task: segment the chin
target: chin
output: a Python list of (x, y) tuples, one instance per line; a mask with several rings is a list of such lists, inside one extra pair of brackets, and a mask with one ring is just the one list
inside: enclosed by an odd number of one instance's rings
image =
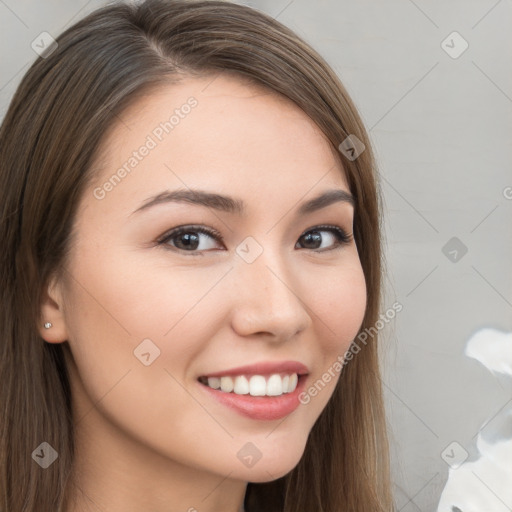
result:
[(279, 451), (274, 454), (276, 458), (269, 460), (260, 459), (253, 467), (243, 472), (244, 474), (243, 478), (250, 482), (259, 483), (271, 482), (284, 476), (293, 470), (297, 465), (302, 457), (303, 451), (297, 450), (293, 457), (289, 452), (279, 459)]

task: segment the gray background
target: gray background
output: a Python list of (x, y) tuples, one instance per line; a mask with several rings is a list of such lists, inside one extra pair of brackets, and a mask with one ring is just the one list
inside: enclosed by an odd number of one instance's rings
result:
[[(512, 200), (505, 197), (504, 190), (512, 185), (512, 122), (512, 47), (509, 36), (512, 18), (512, 6), (510, 1), (409, 1), (256, 0), (244, 3), (267, 12), (294, 30), (322, 54), (337, 72), (358, 107), (369, 130), (379, 164), (385, 206), (386, 300), (383, 311), (399, 300), (404, 308), (382, 332), (385, 388), (397, 509), (404, 512), (435, 511), (449, 470), (440, 453), (454, 440), (471, 452), (479, 429), (509, 403), (511, 396), (510, 380), (497, 379), (477, 362), (464, 356), (465, 344), (476, 331), (485, 327), (512, 332)], [(0, 118), (4, 113), (20, 79), (36, 57), (31, 42), (44, 30), (55, 36), (89, 12), (107, 2), (59, 0), (33, 1), (0, 0), (1, 68), (0, 91)], [(458, 58), (452, 58), (440, 44), (455, 30), (470, 44)], [(441, 251), (451, 238), (456, 236), (469, 252), (454, 262)], [(452, 45), (455, 52), (461, 45), (456, 40)]]

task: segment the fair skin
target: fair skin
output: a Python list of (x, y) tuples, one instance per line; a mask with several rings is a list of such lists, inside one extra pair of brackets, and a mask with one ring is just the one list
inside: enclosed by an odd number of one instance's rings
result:
[[(102, 511), (117, 512), (239, 511), (248, 482), (267, 482), (283, 476), (294, 468), (302, 456), (309, 433), (333, 393), (339, 375), (306, 404), (279, 420), (256, 420), (244, 416), (206, 395), (197, 379), (200, 375), (262, 361), (298, 360), (309, 368), (308, 386), (317, 381), (348, 347), (360, 329), (366, 305), (365, 281), (354, 239), (338, 246), (336, 233), (321, 228), (317, 243), (302, 235), (322, 224), (335, 225), (351, 235), (355, 210), (349, 202), (339, 201), (301, 216), (296, 213), (303, 203), (330, 189), (349, 191), (343, 170), (327, 140), (309, 117), (290, 101), (221, 73), (217, 78), (189, 78), (147, 95), (122, 114), (105, 141), (105, 161), (98, 180), (84, 193), (75, 221), (76, 243), (72, 246), (61, 277), (51, 282), (41, 311), (42, 319), (54, 325), (40, 333), (47, 342), (69, 345), (68, 365), (72, 390), (77, 449), (76, 463), (82, 492), (70, 512)], [(94, 196), (93, 189), (104, 184), (173, 110), (184, 104), (191, 95), (199, 102), (101, 201)], [(178, 189), (200, 189), (244, 200), (246, 216), (183, 202), (165, 202), (133, 213), (151, 196)], [(201, 225), (221, 232), (222, 241), (201, 232), (195, 249), (186, 248), (183, 235), (160, 245), (156, 241), (177, 225)], [(161, 352), (149, 366), (142, 364), (132, 351), (148, 337)], [(263, 248), (263, 252), (249, 264), (235, 250), (249, 236)], [(249, 441), (263, 454), (252, 468), (242, 464), (236, 453)]]

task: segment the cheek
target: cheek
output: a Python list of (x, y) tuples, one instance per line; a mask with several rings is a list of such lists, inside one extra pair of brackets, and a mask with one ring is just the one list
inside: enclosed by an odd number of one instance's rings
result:
[(299, 397), (304, 417), (304, 424), (309, 424), (310, 429), (326, 406), (336, 387), (343, 369), (343, 359), (346, 352), (357, 335), (363, 321), (367, 303), (366, 284), (364, 274), (358, 258), (355, 258), (345, 265), (341, 265), (330, 273), (326, 272), (322, 280), (318, 279), (316, 288), (309, 284), (308, 302), (311, 306), (310, 313), (314, 321), (314, 341), (316, 345), (316, 362), (314, 370), (304, 390)]
[(351, 342), (356, 336), (361, 326), (365, 313), (367, 301), (365, 277), (359, 260), (355, 258), (345, 265), (341, 265), (330, 272), (325, 272), (322, 279), (313, 286), (314, 283), (310, 281), (308, 285), (307, 303), (311, 305), (310, 311), (314, 324), (318, 330), (315, 338), (321, 346), (321, 351), (324, 358), (324, 365), (330, 366), (334, 360), (348, 348)]

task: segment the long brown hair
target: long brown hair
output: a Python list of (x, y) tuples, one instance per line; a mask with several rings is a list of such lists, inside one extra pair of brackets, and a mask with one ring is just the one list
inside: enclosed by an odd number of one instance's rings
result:
[[(342, 162), (351, 192), (356, 200), (354, 235), (366, 281), (368, 302), (360, 332), (376, 324), (381, 301), (381, 202), (375, 162), (368, 136), (350, 96), (323, 58), (288, 28), (262, 12), (226, 1), (148, 0), (138, 5), (117, 3), (96, 10), (60, 35), (55, 48), (37, 59), (24, 76), (13, 97), (0, 130), (0, 280), (0, 508), (2, 512), (64, 511), (73, 473), (74, 447), (70, 389), (62, 345), (46, 343), (39, 334), (41, 296), (51, 276), (60, 274), (70, 244), (71, 230), (80, 196), (92, 177), (92, 165), (100, 143), (123, 110), (156, 86), (171, 83), (186, 75), (198, 76), (227, 71), (276, 91), (293, 101), (320, 127)], [(343, 370), (333, 395), (312, 429), (302, 458), (292, 472), (270, 483), (248, 483), (245, 504), (247, 511), (286, 512), (388, 512), (393, 509), (389, 472), (388, 445), (375, 335)], [(58, 462), (43, 471), (32, 459), (32, 451), (45, 441), (58, 451)], [(367, 147), (355, 160), (338, 151), (338, 147), (351, 133)]]

